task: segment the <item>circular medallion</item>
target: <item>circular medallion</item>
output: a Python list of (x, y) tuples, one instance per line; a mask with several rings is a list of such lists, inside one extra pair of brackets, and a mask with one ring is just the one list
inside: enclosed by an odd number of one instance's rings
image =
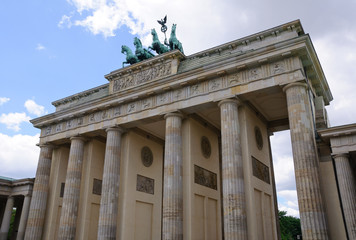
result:
[(255, 138), (257, 146), (258, 149), (261, 150), (262, 150), (263, 146), (263, 140), (261, 130), (260, 131), (259, 127), (256, 126), (255, 129)]
[(209, 158), (211, 154), (211, 146), (209, 141), (207, 137), (203, 136), (201, 139), (201, 149), (202, 153), (205, 158)]
[(146, 146), (142, 148), (141, 153), (141, 160), (142, 162), (145, 167), (150, 167), (152, 165), (153, 159), (153, 154), (150, 148)]

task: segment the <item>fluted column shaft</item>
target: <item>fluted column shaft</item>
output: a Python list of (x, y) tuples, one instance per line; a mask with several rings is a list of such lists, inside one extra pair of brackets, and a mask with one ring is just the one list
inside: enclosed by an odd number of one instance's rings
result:
[(76, 228), (76, 224), (78, 213), (78, 209), (80, 193), (81, 179), (82, 168), (84, 151), (84, 145), (85, 139), (81, 137), (72, 137), (67, 170), (65, 184), (61, 214), (58, 235), (58, 239), (63, 240), (75, 239)]
[(29, 195), (25, 195), (25, 196), (21, 213), (20, 223), (19, 225), (17, 237), (16, 239), (18, 240), (22, 240), (24, 237), (26, 225), (28, 217), (30, 204), (31, 200), (31, 196)]
[(42, 234), (45, 217), (49, 187), (49, 182), (51, 166), (53, 147), (52, 145), (40, 145), (40, 154), (37, 168), (30, 207), (29, 214), (26, 226), (25, 239), (28, 240), (38, 240), (42, 238)]
[(178, 113), (170, 113), (165, 115), (166, 123), (165, 149), (164, 168), (163, 204), (162, 237), (163, 240), (179, 240), (183, 239), (183, 182), (182, 175), (183, 177), (182, 146), (182, 135), (181, 131), (182, 119), (182, 115)]
[(325, 217), (319, 181), (319, 164), (317, 156), (313, 122), (312, 119), (311, 108), (307, 91), (307, 85), (303, 83), (291, 83), (282, 89), (286, 92), (288, 111), (289, 121), (295, 172), (296, 184), (301, 224), (303, 239), (307, 240), (312, 239), (328, 239)]
[(248, 234), (247, 230), (245, 194), (244, 185), (243, 166), (240, 133), (240, 129), (238, 117), (238, 106), (239, 102), (236, 100), (228, 99), (220, 102), (219, 105), (221, 113), (221, 130), (222, 152), (222, 179), (223, 203), (224, 225), (224, 232), (225, 240), (234, 240), (247, 239)]
[(118, 128), (107, 128), (107, 135), (105, 157), (104, 165), (103, 178), (101, 199), (100, 208), (99, 222), (98, 227), (98, 240), (106, 240), (110, 239), (115, 240), (116, 238), (116, 227), (117, 223), (118, 203), (119, 190), (120, 172), (120, 151), (122, 129)]
[(350, 239), (356, 239), (356, 184), (350, 163), (349, 161), (348, 154), (338, 154), (334, 155), (335, 167), (336, 169), (339, 188), (345, 220), (346, 221), (347, 231)]
[(11, 217), (12, 215), (12, 211), (14, 204), (14, 197), (10, 196), (9, 196), (7, 200), (4, 214), (0, 230), (0, 240), (6, 240), (9, 230)]

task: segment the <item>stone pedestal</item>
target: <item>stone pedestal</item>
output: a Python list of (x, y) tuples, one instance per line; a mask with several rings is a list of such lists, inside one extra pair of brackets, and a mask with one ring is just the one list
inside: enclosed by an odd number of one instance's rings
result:
[(356, 184), (350, 163), (349, 161), (348, 154), (334, 154), (335, 167), (336, 169), (339, 188), (342, 204), (349, 239), (356, 239)]
[(40, 155), (32, 194), (32, 198), (29, 213), (28, 219), (26, 227), (25, 238), (27, 240), (37, 240), (41, 239), (45, 216), (46, 210), (48, 193), (49, 189), (49, 182), (52, 158), (53, 146), (49, 145), (40, 145)]
[(111, 239), (116, 240), (116, 227), (117, 223), (118, 203), (119, 190), (120, 174), (120, 149), (122, 129), (118, 128), (107, 128), (107, 136), (104, 167), (103, 175), (102, 190), (100, 208), (99, 222), (98, 227), (98, 240)]
[(26, 195), (24, 199), (21, 215), (20, 222), (18, 230), (17, 238), (15, 239), (20, 240), (24, 239), (25, 230), (28, 217), (30, 204), (31, 200), (31, 196), (30, 195)]
[(182, 119), (182, 115), (178, 113), (170, 113), (165, 115), (166, 123), (165, 151), (164, 166), (164, 175), (163, 198), (163, 204), (162, 235), (162, 240), (179, 240), (183, 239), (183, 178), (182, 180), (183, 174), (182, 170), (183, 166), (182, 157), (182, 135), (181, 131)]
[(62, 240), (73, 239), (75, 238), (76, 228), (76, 222), (78, 214), (79, 200), (80, 195), (81, 177), (83, 160), (84, 150), (84, 145), (85, 139), (81, 137), (72, 137), (68, 164), (65, 185), (63, 200), (60, 222), (58, 233), (58, 239)]
[(14, 197), (10, 196), (7, 200), (4, 214), (3, 219), (1, 224), (0, 233), (0, 240), (6, 240), (9, 230), (12, 213), (12, 211), (14, 204)]
[(222, 177), (223, 205), (224, 227), (224, 236), (226, 240), (243, 239), (247, 239), (248, 234), (247, 230), (246, 215), (246, 209), (243, 170), (242, 153), (241, 147), (240, 130), (238, 116), (238, 106), (239, 102), (236, 100), (228, 99), (220, 102), (219, 105), (221, 113), (221, 130), (222, 152)]
[(311, 107), (307, 91), (307, 85), (303, 83), (291, 83), (284, 87), (284, 91), (286, 92), (288, 111), (294, 163), (299, 209), (303, 239), (328, 239), (327, 230), (323, 206), (319, 181), (319, 164), (316, 151), (316, 147), (313, 122), (312, 121)]

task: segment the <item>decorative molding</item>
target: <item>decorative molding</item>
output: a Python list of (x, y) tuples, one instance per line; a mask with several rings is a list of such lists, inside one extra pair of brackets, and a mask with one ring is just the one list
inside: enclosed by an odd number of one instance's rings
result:
[(141, 150), (141, 158), (142, 164), (146, 167), (150, 167), (152, 165), (153, 161), (153, 154), (150, 148), (146, 146), (144, 146)]
[(261, 150), (262, 150), (263, 146), (263, 139), (262, 134), (260, 128), (256, 126), (254, 129), (255, 137), (256, 144), (258, 149)]
[(102, 189), (102, 180), (94, 178), (93, 181), (93, 186), (92, 193), (96, 195), (101, 195)]
[(143, 176), (137, 174), (137, 179), (136, 190), (142, 192), (154, 195), (154, 179), (153, 179)]
[(211, 145), (209, 139), (207, 137), (203, 136), (201, 139), (201, 150), (204, 157), (208, 159), (209, 157), (210, 159), (211, 153)]
[(275, 62), (267, 63), (255, 68), (242, 68), (236, 73), (225, 75), (219, 75), (215, 78), (203, 80), (199, 82), (192, 83), (181, 86), (177, 89), (171, 89), (157, 94), (153, 94), (134, 99), (128, 102), (122, 102), (115, 106), (114, 103), (105, 109), (95, 110), (89, 113), (61, 121), (51, 125), (52, 126), (43, 126), (41, 133), (43, 137), (73, 129), (79, 127), (97, 123), (104, 121), (126, 116), (132, 114), (153, 109), (157, 107), (192, 98), (223, 90), (232, 87), (246, 84), (272, 77), (285, 73), (292, 73), (298, 69), (297, 67), (293, 67), (293, 59), (289, 58), (277, 62), (277, 67)]
[(169, 61), (168, 63), (164, 63), (148, 68), (132, 73), (126, 76), (121, 76), (116, 79), (112, 80), (113, 82), (113, 87), (112, 91), (115, 92), (121, 91), (131, 87), (135, 87), (147, 82), (153, 81), (160, 78), (168, 76), (172, 74), (171, 64)]
[(264, 164), (255, 158), (256, 157), (251, 156), (252, 160), (252, 162), (253, 176), (254, 176), (263, 181), (269, 184), (270, 184), (270, 180), (269, 167)]
[(212, 189), (217, 190), (217, 174), (201, 167), (194, 165), (194, 181), (195, 183)]
[(103, 90), (107, 89), (109, 86), (109, 84), (105, 84), (95, 88), (90, 89), (68, 97), (52, 102), (52, 106), (53, 104), (55, 107), (76, 101), (82, 98), (87, 97)]

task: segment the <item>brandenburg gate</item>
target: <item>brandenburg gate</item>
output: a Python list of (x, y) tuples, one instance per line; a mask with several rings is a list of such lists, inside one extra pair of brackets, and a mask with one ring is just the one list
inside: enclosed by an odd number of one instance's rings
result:
[[(329, 143), (331, 137), (321, 139), (317, 131), (328, 128), (327, 116), (324, 108), (333, 98), (309, 35), (304, 32), (298, 20), (188, 56), (177, 50), (169, 51), (112, 72), (104, 76), (108, 83), (53, 102), (55, 112), (31, 121), (35, 127), (41, 129), (39, 159), (24, 239), (223, 239), (227, 240), (246, 239), (279, 239), (279, 230), (275, 182), (269, 137), (275, 132), (290, 129), (303, 239), (341, 239), (348, 234), (349, 239), (354, 239), (355, 223), (355, 192), (351, 192), (349, 203), (340, 203)], [(351, 210), (350, 220), (345, 220), (343, 214), (346, 204)], [(350, 181), (345, 183), (347, 190), (354, 179), (349, 166), (340, 169), (349, 170)], [(337, 154), (337, 162), (348, 162), (347, 155)]]

